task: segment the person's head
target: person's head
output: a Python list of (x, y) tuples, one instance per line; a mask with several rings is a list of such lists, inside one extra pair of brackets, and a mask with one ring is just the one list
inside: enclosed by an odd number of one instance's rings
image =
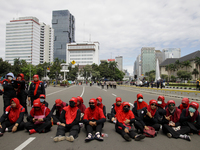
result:
[(62, 100), (60, 99), (56, 99), (55, 101), (56, 107), (61, 107), (62, 105)]
[(164, 96), (159, 96), (157, 100), (157, 102), (160, 106), (164, 101), (165, 100)]
[(154, 99), (153, 99), (149, 101), (149, 104), (152, 110), (156, 109), (157, 107), (157, 101)]
[(33, 78), (33, 79), (36, 83), (39, 79), (39, 75), (34, 75)]
[(80, 103), (83, 103), (83, 98), (79, 96), (77, 96), (77, 101), (78, 99), (77, 103), (77, 107)]
[(169, 109), (170, 110), (174, 110), (175, 108), (175, 101), (173, 100), (169, 100), (167, 103), (167, 105)]
[(130, 104), (128, 102), (124, 102), (122, 103), (123, 109), (124, 112), (128, 112), (130, 109)]
[(117, 97), (116, 100), (116, 105), (119, 106), (120, 106), (122, 101), (121, 97)]
[(41, 109), (42, 108), (40, 108), (42, 104), (41, 105), (40, 98), (39, 98), (33, 101), (33, 108), (37, 111)]
[(138, 95), (137, 93), (137, 98), (138, 102), (142, 102), (143, 100), (143, 96), (140, 92)]
[(69, 102), (69, 106), (72, 107), (72, 108), (77, 106), (77, 98), (76, 97), (72, 97)]
[(47, 97), (43, 94), (40, 94), (39, 99), (40, 97), (40, 102), (43, 103), (44, 103), (44, 102), (46, 98)]
[(102, 103), (102, 98), (100, 96), (96, 98), (97, 102), (97, 105), (101, 105)]
[(10, 81), (14, 78), (14, 74), (10, 72), (11, 73), (9, 73), (4, 77)]
[(181, 102), (183, 107), (186, 108), (188, 107), (189, 103), (189, 99), (185, 97), (186, 98), (183, 98)]
[(24, 74), (20, 73), (22, 74), (18, 74), (17, 76), (17, 80), (20, 81), (24, 79)]
[(89, 106), (92, 110), (93, 109), (97, 106), (97, 100), (94, 98), (93, 98), (89, 100)]
[(189, 111), (195, 113), (196, 111), (197, 109), (198, 111), (199, 105), (197, 102), (191, 102), (189, 105)]
[(19, 100), (16, 98), (12, 98), (10, 102), (12, 108), (17, 108), (20, 104)]

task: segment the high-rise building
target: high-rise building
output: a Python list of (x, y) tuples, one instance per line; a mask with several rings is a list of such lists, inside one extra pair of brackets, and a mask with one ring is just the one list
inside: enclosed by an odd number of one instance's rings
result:
[(53, 56), (54, 40), (54, 31), (50, 26), (45, 24), (46, 23), (40, 23), (40, 63), (49, 62), (53, 62)]
[(92, 65), (94, 63), (98, 65), (99, 63), (99, 42), (83, 42), (81, 43), (69, 43), (67, 44), (66, 55), (67, 59), (66, 57), (67, 62), (66, 63), (68, 64), (73, 61), (75, 61), (76, 64), (79, 64), (79, 66)]
[(163, 56), (163, 61), (167, 59), (168, 58), (180, 58), (181, 56), (181, 49), (179, 48), (166, 48), (162, 50)]
[(160, 65), (163, 61), (163, 53), (159, 50), (155, 50), (155, 57), (157, 62), (157, 58), (158, 60)]
[(39, 20), (35, 17), (19, 17), (19, 18), (11, 20), (9, 23), (6, 23), (6, 37), (5, 60), (12, 64), (13, 66), (14, 62), (14, 59), (17, 58), (22, 59), (27, 61), (25, 62), (35, 65), (39, 64), (40, 46), (40, 27)]
[(67, 62), (66, 57), (66, 45), (67, 43), (71, 43), (75, 42), (75, 19), (73, 15), (67, 10), (56, 10), (58, 11), (53, 11), (52, 16), (52, 27), (54, 30), (54, 58), (57, 58), (65, 61), (66, 62)]
[(145, 74), (145, 73), (150, 71), (155, 70), (156, 65), (155, 56), (155, 47), (142, 47), (141, 52), (141, 72), (144, 76)]
[(116, 63), (117, 61), (117, 68), (121, 71), (123, 71), (123, 56), (119, 56), (115, 57), (115, 59)]
[(136, 65), (137, 73), (137, 75), (136, 73), (137, 77), (140, 77), (141, 75), (141, 55), (138, 55), (137, 58), (136, 62), (137, 61)]

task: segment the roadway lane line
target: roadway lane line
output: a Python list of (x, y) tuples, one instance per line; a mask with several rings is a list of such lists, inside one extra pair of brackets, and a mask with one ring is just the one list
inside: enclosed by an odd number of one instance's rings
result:
[(16, 148), (13, 150), (21, 150), (34, 140), (36, 137), (31, 137), (28, 139)]
[(81, 95), (79, 96), (82, 97), (83, 95), (85, 90), (85, 86), (83, 86), (83, 90)]
[(71, 87), (62, 89), (62, 90), (57, 91), (46, 95), (47, 96), (49, 96), (59, 92), (63, 91), (72, 87), (73, 87), (72, 85)]
[(112, 93), (112, 95), (116, 97), (118, 95), (116, 95)]
[(108, 91), (104, 89), (102, 89), (105, 91)]

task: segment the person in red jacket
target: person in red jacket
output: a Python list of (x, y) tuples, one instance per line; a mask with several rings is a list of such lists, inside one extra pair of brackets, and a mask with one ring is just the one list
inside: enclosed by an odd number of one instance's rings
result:
[[(64, 140), (66, 139), (68, 141), (73, 142), (75, 138), (79, 137), (78, 136), (79, 130), (80, 132), (79, 122), (81, 114), (81, 112), (79, 108), (78, 110), (77, 103), (77, 98), (73, 96), (69, 102), (69, 106), (64, 107), (60, 117), (61, 123), (58, 124), (58, 126), (56, 136), (54, 139), (55, 142)], [(68, 132), (69, 132), (69, 136), (66, 136), (65, 138), (65, 133)]]
[(83, 98), (79, 96), (77, 96), (78, 102), (77, 100), (77, 104), (78, 108), (82, 111), (80, 112), (84, 114), (86, 107), (83, 103)]
[[(105, 117), (103, 113), (103, 110), (97, 106), (97, 102), (96, 99), (93, 98), (89, 100), (89, 106), (91, 107), (86, 108), (84, 116), (83, 121), (84, 122), (87, 133), (87, 137), (85, 139), (86, 142), (90, 141), (94, 139), (101, 141), (103, 141), (103, 138), (101, 136), (101, 132), (103, 127), (103, 123), (106, 121)], [(96, 132), (94, 138), (92, 132), (94, 131)]]
[(104, 104), (103, 106), (102, 99), (100, 96), (96, 98), (97, 102), (97, 106), (102, 109), (105, 117), (106, 117), (106, 108)]
[(40, 102), (47, 107), (48, 107), (49, 104), (48, 103), (45, 99), (46, 99), (46, 98), (45, 94), (40, 94), (39, 99), (40, 97)]
[[(52, 108), (51, 111), (51, 116), (53, 119), (53, 124), (55, 125), (60, 123), (61, 121), (60, 120), (60, 116), (62, 111), (64, 107), (68, 106), (68, 104), (64, 102), (60, 99), (56, 99), (55, 102), (55, 103)], [(56, 114), (55, 115), (53, 114), (56, 109)]]
[(0, 119), (0, 136), (4, 136), (3, 135), (5, 131), (5, 130), (9, 132), (15, 132), (21, 130), (25, 129), (24, 128), (24, 124), (23, 120), (25, 111), (25, 108), (21, 105), (20, 104), (19, 100), (16, 98), (12, 98), (11, 101), (11, 105), (6, 108), (5, 112)]
[(178, 107), (181, 111), (181, 113), (183, 109), (187, 109), (189, 106), (189, 99), (185, 97), (185, 98), (182, 99), (181, 103)]
[(119, 110), (119, 113), (116, 114), (117, 122), (115, 126), (116, 132), (117, 132), (127, 141), (131, 141), (131, 138), (135, 139), (135, 141), (140, 141), (140, 140), (145, 138), (145, 135), (140, 135), (136, 134), (134, 130), (133, 131), (132, 123), (136, 122), (135, 121), (135, 117), (133, 113), (130, 109), (130, 104), (127, 102), (123, 102), (122, 105), (122, 109)]
[(191, 140), (190, 136), (186, 135), (183, 135), (189, 132), (190, 130), (190, 128), (186, 126), (180, 126), (180, 121), (179, 123), (181, 112), (182, 111), (175, 106), (175, 101), (173, 100), (169, 100), (167, 103), (166, 114), (164, 119), (163, 117), (163, 122), (162, 129), (165, 134), (170, 138), (172, 137), (177, 138), (181, 138), (189, 141)]
[(122, 101), (121, 97), (116, 97), (116, 103), (113, 104), (111, 108), (111, 113), (108, 113), (107, 116), (110, 121), (111, 122), (116, 123), (116, 114), (120, 112), (121, 112), (122, 107), (122, 103), (121, 105)]
[(163, 120), (163, 119), (166, 112), (165, 110), (167, 106), (167, 104), (165, 102), (165, 97), (160, 95), (159, 97), (158, 95), (157, 102), (157, 109), (159, 116), (158, 121), (161, 125)]
[(42, 133), (50, 131), (51, 125), (52, 127), (51, 120), (51, 116), (50, 109), (41, 103), (39, 97), (38, 99), (34, 100), (33, 105), (33, 107), (30, 112), (29, 121), (25, 123), (25, 129), (30, 133), (28, 134), (38, 133), (36, 132), (41, 133)]

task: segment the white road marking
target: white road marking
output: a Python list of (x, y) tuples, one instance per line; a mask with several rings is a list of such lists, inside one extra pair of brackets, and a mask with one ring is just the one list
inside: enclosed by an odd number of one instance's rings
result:
[(104, 89), (104, 91), (108, 91), (106, 90)]
[(21, 150), (34, 140), (36, 137), (31, 137), (28, 139), (16, 148), (13, 150)]
[(118, 95), (116, 95), (112, 93), (112, 95), (116, 97)]
[(82, 97), (83, 96), (85, 89), (85, 85), (83, 88), (82, 94), (79, 96)]
[(49, 96), (59, 92), (63, 91), (72, 87), (71, 85), (71, 87), (62, 89), (62, 90), (57, 91), (46, 95), (47, 96)]

